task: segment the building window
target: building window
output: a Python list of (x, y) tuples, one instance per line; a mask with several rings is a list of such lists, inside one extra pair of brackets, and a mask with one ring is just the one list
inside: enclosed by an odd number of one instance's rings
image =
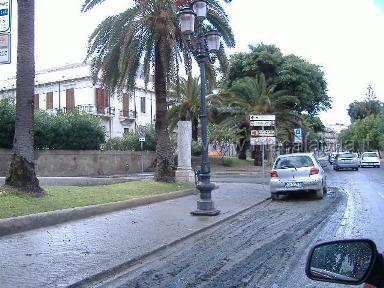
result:
[(100, 114), (104, 114), (105, 112), (105, 108), (108, 107), (109, 107), (109, 98), (105, 90), (101, 88), (96, 88), (96, 105), (97, 113)]
[(53, 92), (50, 92), (46, 93), (46, 110), (50, 110), (53, 109)]
[(74, 92), (74, 88), (69, 88), (71, 89), (66, 89), (66, 107), (67, 111), (71, 111), (75, 107)]
[(39, 110), (39, 94), (35, 94), (34, 97), (34, 108), (35, 110)]
[(146, 99), (145, 97), (141, 97), (141, 113), (146, 113)]

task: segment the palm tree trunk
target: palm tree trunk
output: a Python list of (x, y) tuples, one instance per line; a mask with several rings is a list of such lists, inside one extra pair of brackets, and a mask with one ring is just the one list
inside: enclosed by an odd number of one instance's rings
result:
[(10, 166), (9, 173), (4, 183), (25, 192), (35, 194), (39, 194), (43, 191), (40, 187), (35, 172), (33, 137), (34, 109), (34, 84), (35, 74), (34, 51), (34, 0), (18, 1), (18, 37), (17, 60), (16, 97), (16, 117), (12, 159)]
[(198, 120), (197, 118), (193, 118), (192, 120), (191, 118), (192, 126), (192, 140), (197, 141), (198, 139)]
[(157, 29), (159, 37), (155, 46), (155, 84), (154, 84), (156, 99), (156, 120), (155, 124), (156, 136), (156, 162), (155, 175), (154, 177), (156, 181), (167, 181), (165, 182), (173, 181), (174, 177), (174, 170), (173, 172), (174, 164), (172, 151), (168, 129), (167, 107), (166, 98), (166, 86), (165, 63), (164, 59), (165, 51), (165, 42), (166, 40), (162, 33), (163, 29), (165, 29), (165, 25), (159, 20)]

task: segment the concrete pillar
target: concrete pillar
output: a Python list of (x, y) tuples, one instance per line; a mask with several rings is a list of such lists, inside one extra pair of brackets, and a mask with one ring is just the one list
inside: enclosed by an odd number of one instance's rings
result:
[(177, 145), (178, 149), (178, 166), (175, 175), (176, 181), (191, 182), (195, 181), (194, 175), (194, 171), (192, 170), (191, 163), (191, 153), (192, 131), (192, 126), (190, 121), (179, 121), (178, 124)]

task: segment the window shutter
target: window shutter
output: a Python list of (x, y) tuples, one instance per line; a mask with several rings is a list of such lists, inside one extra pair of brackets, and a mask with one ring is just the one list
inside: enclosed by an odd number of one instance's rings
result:
[(125, 93), (124, 95), (123, 93), (123, 116), (124, 116), (128, 117), (129, 115), (129, 95)]
[(34, 110), (39, 110), (39, 94), (35, 94), (34, 97)]
[(74, 107), (75, 103), (74, 98), (74, 88), (69, 88), (71, 89), (66, 89), (66, 107), (67, 111), (71, 111)]
[(46, 109), (48, 110), (53, 109), (53, 92), (50, 92), (46, 93)]

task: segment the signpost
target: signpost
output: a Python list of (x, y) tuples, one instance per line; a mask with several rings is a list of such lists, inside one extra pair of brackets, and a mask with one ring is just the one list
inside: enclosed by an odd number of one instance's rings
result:
[(11, 0), (1, 0), (0, 3), (0, 64), (10, 64), (11, 62), (11, 10), (12, 4)]
[(144, 132), (146, 131), (142, 128), (138, 130), (138, 135), (141, 146), (141, 171), (143, 174), (144, 170), (144, 166), (143, 149), (143, 145), (145, 141), (146, 132)]
[(255, 137), (259, 136), (260, 137), (274, 137), (275, 135), (275, 130), (251, 130), (251, 136)]
[(251, 114), (249, 116), (251, 131), (250, 145), (262, 145), (262, 168), (263, 178), (265, 175), (265, 165), (264, 161), (265, 155), (265, 145), (275, 145), (276, 141), (275, 121), (276, 119), (275, 115)]
[(11, 28), (11, 8), (12, 4), (11, 0), (1, 0), (0, 3), (0, 32), (10, 32)]
[(11, 37), (10, 33), (0, 33), (0, 64), (7, 64), (11, 63), (11, 44), (10, 46), (11, 41)]
[(302, 132), (301, 128), (295, 128), (294, 131), (294, 142), (295, 144), (299, 144), (299, 150), (300, 152), (300, 147), (302, 143)]

